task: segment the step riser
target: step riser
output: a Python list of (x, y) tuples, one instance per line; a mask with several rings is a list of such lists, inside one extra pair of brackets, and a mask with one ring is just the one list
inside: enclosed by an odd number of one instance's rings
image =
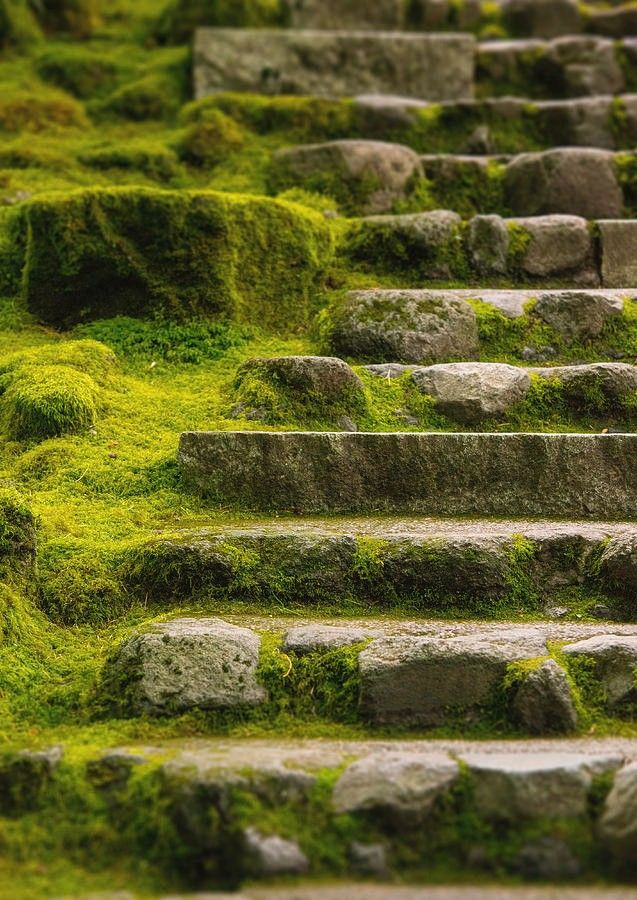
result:
[(352, 96), (362, 93), (383, 93), (428, 100), (444, 100), (469, 98), (473, 95), (474, 39), (467, 35), (415, 35), (362, 32), (283, 31), (252, 31), (244, 29), (198, 29), (195, 40), (194, 59), (195, 96), (199, 99), (223, 90), (271, 94), (310, 94), (318, 96)]
[(554, 603), (597, 607), (604, 596), (612, 618), (632, 620), (637, 614), (627, 596), (633, 585), (618, 585), (613, 568), (600, 564), (610, 538), (632, 532), (611, 527), (530, 526), (524, 523), (510, 526), (510, 532), (491, 536), (487, 522), (484, 535), (446, 537), (435, 533), (400, 537), (384, 532), (382, 525), (376, 533), (314, 534), (275, 533), (223, 531), (220, 535), (199, 531), (152, 541), (135, 553), (126, 582), (128, 590), (154, 603), (183, 605), (197, 600), (256, 603), (271, 608), (289, 604), (313, 607), (324, 604), (338, 611), (349, 606), (361, 612), (396, 607), (408, 608), (426, 614), (485, 616), (514, 614), (519, 611), (538, 612)]
[(178, 462), (187, 481), (196, 491), (221, 503), (261, 510), (291, 511), (296, 513), (384, 511), (456, 516), (509, 516), (513, 510), (520, 515), (583, 519), (633, 519), (637, 517), (637, 469), (634, 465), (637, 436), (450, 434), (344, 434), (239, 432), (203, 432), (182, 434)]

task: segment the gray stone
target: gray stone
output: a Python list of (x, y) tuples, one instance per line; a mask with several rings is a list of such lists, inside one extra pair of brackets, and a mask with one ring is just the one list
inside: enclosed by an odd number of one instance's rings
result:
[(621, 408), (627, 400), (637, 397), (637, 366), (621, 363), (594, 363), (592, 364), (545, 368), (535, 368), (527, 371), (541, 377), (557, 380), (562, 384), (567, 401), (573, 406), (581, 410), (603, 413), (611, 409)]
[(613, 786), (607, 797), (599, 825), (599, 835), (613, 855), (628, 862), (633, 868), (637, 859), (637, 762), (631, 762), (620, 769), (615, 778)]
[[(302, 418), (304, 414), (328, 418), (347, 413), (358, 414), (366, 408), (366, 400), (363, 384), (355, 373), (343, 360), (332, 357), (288, 356), (268, 358), (259, 357), (247, 360), (237, 371), (234, 383), (235, 399), (242, 405), (244, 414), (252, 409), (255, 403), (260, 403), (259, 411), (261, 419), (277, 421), (282, 416), (288, 415), (288, 409), (291, 405)], [(255, 381), (266, 389), (252, 396)]]
[(619, 38), (637, 33), (637, 9), (631, 2), (626, 2), (611, 9), (597, 8), (591, 9), (589, 13), (589, 28), (596, 33), (615, 38)]
[(260, 510), (292, 511), (296, 513), (411, 512), (428, 515), (507, 517), (511, 515), (569, 519), (633, 520), (637, 506), (637, 467), (633, 466), (637, 445), (637, 434), (588, 434), (381, 433), (219, 432), (187, 432), (181, 435), (178, 460), (187, 485), (215, 501)]
[(402, 199), (415, 178), (421, 171), (420, 157), (412, 150), (398, 144), (361, 140), (340, 140), (325, 143), (305, 145), (280, 150), (275, 153), (272, 162), (274, 183), (284, 187), (312, 184), (312, 179), (323, 176), (329, 181), (337, 179), (354, 186), (361, 197), (361, 213), (366, 214), (389, 212), (397, 200)]
[(630, 597), (634, 597), (637, 592), (637, 536), (633, 534), (627, 534), (613, 537), (606, 546), (600, 560), (600, 574), (611, 583), (614, 587)]
[(364, 642), (368, 639), (370, 633), (363, 629), (349, 626), (332, 626), (319, 624), (299, 626), (291, 629), (286, 633), (283, 646), (284, 652), (293, 652), (299, 654), (304, 654), (319, 651), (325, 651), (350, 646)]
[(593, 243), (586, 220), (578, 216), (552, 215), (510, 220), (524, 229), (530, 240), (521, 261), (523, 271), (534, 278), (543, 278), (571, 276), (572, 280), (580, 284), (595, 285), (599, 282), (593, 259)]
[(366, 844), (354, 841), (350, 845), (348, 853), (350, 865), (353, 871), (359, 874), (374, 876), (378, 878), (385, 878), (389, 874), (387, 862), (387, 853), (384, 845), (379, 843), (375, 844)]
[(524, 845), (515, 858), (513, 865), (514, 870), (526, 880), (553, 881), (563, 881), (578, 877), (582, 871), (582, 866), (567, 843), (561, 838), (554, 836), (545, 836), (530, 840)]
[(450, 789), (459, 777), (458, 763), (443, 754), (433, 754), (403, 751), (399, 752), (386, 751), (374, 753), (356, 761), (347, 768), (334, 787), (332, 800), (336, 812), (354, 814), (373, 813), (399, 826), (415, 825), (423, 822), (432, 811), (436, 801)]
[(341, 430), (352, 433), (356, 433), (358, 431), (358, 427), (356, 424), (349, 416), (344, 415), (339, 417), (338, 424)]
[(623, 762), (621, 754), (598, 755), (555, 750), (547, 751), (485, 753), (477, 752), (460, 755), (468, 769), (473, 789), (474, 806), (478, 814), (490, 820), (517, 822), (535, 818), (546, 819), (576, 818), (587, 816), (589, 792), (596, 776), (614, 772)]
[(624, 304), (620, 298), (601, 293), (569, 291), (546, 293), (540, 295), (534, 308), (534, 313), (559, 333), (568, 342), (585, 342), (600, 336), (609, 321), (622, 313)]
[(578, 719), (569, 682), (563, 669), (552, 659), (546, 659), (537, 668), (530, 671), (516, 691), (512, 704), (512, 711), (519, 725), (527, 732), (538, 735), (556, 733), (567, 733), (576, 729)]
[(602, 277), (602, 284), (606, 287), (625, 288), (637, 284), (637, 220), (619, 220), (613, 221), (607, 220), (597, 222), (600, 238)]
[(585, 657), (595, 661), (595, 676), (601, 683), (607, 705), (613, 707), (637, 700), (637, 636), (627, 635), (606, 635), (597, 636), (567, 645), (562, 649), (567, 657)]
[(194, 52), (195, 94), (198, 99), (220, 91), (327, 96), (353, 96), (361, 94), (390, 94), (436, 101), (472, 97), (475, 38), (465, 34), (430, 34), (352, 31), (215, 29), (199, 29), (196, 34)]
[(516, 216), (534, 216), (550, 214), (564, 214), (578, 216), (588, 219), (605, 218), (612, 219), (621, 217), (624, 205), (622, 192), (615, 169), (615, 157), (611, 152), (593, 148), (560, 148), (538, 153), (521, 154), (508, 164), (505, 174), (505, 194), (507, 203)]
[(248, 858), (248, 866), (254, 875), (268, 877), (286, 875), (306, 875), (310, 867), (308, 859), (302, 851), (297, 842), (285, 839), (277, 835), (265, 835), (252, 827), (248, 827), (244, 832), (245, 847)]
[(560, 146), (591, 147), (614, 150), (617, 142), (612, 119), (613, 103), (613, 96), (597, 96), (570, 100), (546, 101), (537, 104), (537, 123), (544, 133), (550, 136), (551, 143)]
[(383, 364), (374, 364), (363, 366), (364, 370), (375, 376), (388, 379), (389, 380), (401, 377), (407, 372), (412, 371), (412, 367), (407, 365), (392, 363), (385, 363)]
[(466, 424), (475, 424), (485, 419), (501, 417), (524, 398), (531, 385), (530, 377), (525, 370), (508, 365), (493, 363), (450, 363), (413, 370), (412, 378), (419, 391), (434, 398), (438, 409), (446, 416)]
[(341, 307), (336, 311), (330, 341), (335, 351), (344, 355), (381, 361), (388, 359), (409, 363), (435, 362), (454, 357), (472, 357), (478, 350), (478, 332), (475, 312), (465, 300), (449, 295), (417, 290), (397, 290), (393, 291), (364, 291), (350, 292)]
[(285, 0), (285, 5), (289, 11), (290, 25), (296, 29), (382, 29), (387, 30), (400, 29), (404, 23), (402, 0), (381, 0), (373, 5), (362, 6), (359, 0)]
[(619, 93), (625, 88), (625, 79), (617, 58), (614, 41), (605, 38), (590, 36), (563, 36), (552, 41), (548, 49), (547, 58), (559, 73), (569, 96), (594, 95), (610, 95)]
[(53, 778), (63, 757), (63, 747), (55, 746), (39, 751), (23, 750), (15, 752), (6, 752), (0, 755), (0, 812), (4, 815), (20, 815), (36, 809), (40, 806), (43, 794)]
[(135, 634), (121, 644), (107, 665), (104, 681), (113, 702), (123, 704), (125, 712), (135, 714), (157, 714), (174, 713), (196, 708), (217, 709), (257, 705), (267, 700), (267, 691), (257, 683), (256, 674), (259, 658), (260, 640), (255, 632), (229, 624), (219, 619), (177, 619), (150, 627), (147, 631)]
[(508, 254), (510, 239), (508, 227), (504, 219), (496, 215), (480, 215), (472, 218), (469, 225), (468, 242), (472, 262), (475, 269), (479, 272), (487, 274), (503, 274), (507, 273)]
[(449, 721), (450, 709), (471, 718), (478, 708), (491, 700), (505, 675), (509, 663), (547, 654), (543, 632), (532, 629), (512, 629), (507, 635), (482, 633), (441, 639), (429, 637), (388, 637), (375, 640), (358, 656), (361, 679), (361, 709), (364, 716), (377, 725), (398, 724), (402, 725), (439, 726)]
[(582, 23), (577, 0), (503, 0), (502, 7), (505, 24), (510, 33), (532, 37), (543, 37), (550, 38), (562, 35), (575, 34), (581, 31)]

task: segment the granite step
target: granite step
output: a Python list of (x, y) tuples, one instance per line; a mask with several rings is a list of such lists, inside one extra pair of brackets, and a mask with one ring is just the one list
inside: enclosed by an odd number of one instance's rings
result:
[(637, 507), (637, 470), (633, 463), (637, 445), (637, 435), (452, 433), (238, 432), (188, 432), (181, 435), (178, 460), (186, 486), (216, 503), (264, 511), (301, 513), (415, 513), (424, 515), (505, 517), (511, 515), (571, 519), (635, 519)]
[[(238, 889), (248, 879), (256, 886), (245, 886), (247, 896), (261, 896), (257, 884), (285, 876), (327, 878), (372, 876), (380, 884), (397, 878), (424, 881), (421, 859), (427, 859), (427, 873), (451, 870), (454, 880), (506, 882), (512, 878), (563, 883), (559, 897), (570, 897), (568, 885), (610, 879), (630, 881), (635, 874), (637, 742), (627, 739), (508, 742), (393, 740), (266, 741), (245, 738), (241, 740), (194, 739), (147, 745), (135, 744), (75, 755), (71, 746), (51, 769), (43, 788), (23, 754), (20, 775), (34, 808), (13, 807), (12, 819), (19, 823), (27, 814), (34, 823), (45, 822), (54, 794), (57, 817), (73, 835), (77, 784), (95, 799), (94, 826), (115, 835), (119, 861), (124, 864), (150, 848), (156, 873), (178, 889)], [(276, 896), (331, 897), (329, 886), (307, 894), (278, 885)], [(391, 897), (431, 896), (389, 887)], [(357, 896), (386, 897), (381, 886)], [(97, 852), (93, 868), (99, 870), (100, 856)], [(1, 763), (10, 772), (11, 757)]]
[(317, 96), (351, 96), (361, 93), (386, 93), (431, 100), (470, 98), (473, 94), (475, 38), (464, 34), (423, 34), (399, 32), (292, 30), (199, 29), (195, 35), (194, 58), (195, 97), (199, 99), (221, 91), (238, 91), (268, 94), (313, 94)]

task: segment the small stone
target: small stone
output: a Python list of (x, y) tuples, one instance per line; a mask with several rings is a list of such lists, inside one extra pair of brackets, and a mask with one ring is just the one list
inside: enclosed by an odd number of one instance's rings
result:
[(347, 432), (354, 433), (358, 432), (358, 427), (350, 417), (346, 416), (341, 416), (338, 421), (338, 424), (341, 430)]
[(351, 842), (349, 849), (349, 857), (350, 865), (353, 871), (359, 874), (373, 876), (380, 878), (384, 878), (388, 876), (387, 856), (384, 844), (365, 844), (358, 842)]
[(589, 614), (596, 619), (605, 620), (612, 620), (614, 617), (612, 609), (606, 604), (598, 603), (589, 609)]
[(479, 215), (473, 217), (469, 225), (469, 248), (473, 264), (477, 271), (487, 274), (506, 274), (507, 270), (510, 236), (505, 220), (498, 215)]
[(437, 408), (445, 415), (462, 423), (475, 424), (485, 419), (501, 417), (524, 398), (531, 385), (530, 377), (525, 370), (509, 365), (493, 363), (453, 363), (416, 368), (411, 376), (419, 391), (435, 399)]
[(525, 844), (516, 857), (513, 864), (513, 869), (526, 880), (559, 881), (572, 879), (577, 877), (581, 874), (582, 866), (567, 843), (559, 837), (545, 836), (531, 840)]
[(552, 606), (545, 608), (545, 614), (548, 618), (555, 619), (559, 619), (563, 618), (569, 614), (569, 608), (564, 606)]
[(578, 719), (569, 682), (563, 669), (552, 659), (547, 659), (536, 668), (529, 672), (517, 689), (512, 704), (512, 711), (516, 720), (524, 730), (531, 734), (538, 735), (557, 733), (567, 733), (576, 730)]
[(284, 839), (276, 835), (266, 836), (253, 827), (245, 829), (244, 838), (249, 867), (256, 876), (305, 875), (309, 870), (310, 866), (307, 858), (300, 848), (297, 842)]
[(608, 321), (622, 313), (624, 304), (621, 299), (601, 293), (569, 291), (544, 293), (539, 296), (533, 312), (570, 342), (583, 342), (599, 337)]
[(371, 635), (363, 629), (344, 626), (312, 625), (306, 625), (293, 628), (286, 633), (283, 646), (284, 652), (293, 652), (300, 655), (320, 651), (331, 650), (354, 645), (366, 641)]
[(564, 646), (561, 651), (568, 657), (580, 657), (593, 659), (596, 663), (594, 676), (601, 682), (607, 705), (612, 708), (637, 700), (637, 682), (635, 676), (637, 668), (637, 636), (604, 634)]
[(385, 364), (375, 364), (364, 366), (363, 369), (373, 375), (391, 380), (391, 379), (400, 377), (406, 373), (412, 370), (412, 367), (405, 365), (394, 363), (387, 363)]

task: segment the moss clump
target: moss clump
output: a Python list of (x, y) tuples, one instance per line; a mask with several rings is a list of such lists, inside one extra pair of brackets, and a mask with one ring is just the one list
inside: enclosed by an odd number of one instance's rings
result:
[(35, 42), (42, 38), (41, 31), (30, 7), (26, 0), (0, 0), (0, 50), (10, 46), (22, 47)]
[(286, 19), (286, 4), (280, 0), (172, 0), (160, 17), (154, 28), (154, 35), (158, 40), (168, 43), (183, 43), (189, 41), (195, 29), (203, 26), (245, 28), (282, 25)]
[(154, 73), (124, 85), (117, 89), (95, 108), (95, 112), (102, 116), (106, 115), (115, 116), (136, 122), (165, 119), (174, 115), (179, 107), (181, 98), (179, 90), (171, 80), (159, 73)]
[(100, 23), (99, 0), (45, 0), (44, 3), (33, 4), (43, 28), (47, 31), (66, 33), (77, 39), (85, 39), (89, 37)]
[[(0, 578), (7, 579), (22, 578), (34, 575), (36, 554), (36, 522), (32, 511), (18, 491), (10, 487), (0, 487)], [(0, 614), (0, 622), (7, 616)], [(7, 609), (5, 603), (5, 614)]]
[(143, 141), (128, 143), (124, 146), (109, 146), (83, 151), (78, 155), (79, 162), (92, 169), (100, 171), (118, 170), (142, 174), (156, 181), (165, 183), (177, 179), (180, 169), (176, 155), (172, 151), (161, 145)]
[(35, 68), (40, 77), (59, 88), (66, 91), (83, 100), (93, 99), (103, 93), (113, 91), (118, 83), (119, 67), (113, 59), (105, 54), (72, 45), (63, 45), (45, 51), (36, 59)]
[(52, 90), (40, 90), (37, 94), (22, 90), (14, 93), (10, 93), (0, 98), (0, 130), (11, 132), (34, 132), (53, 131), (61, 129), (86, 127), (87, 121), (83, 108), (77, 100), (63, 93)]
[(194, 122), (187, 127), (178, 147), (180, 157), (187, 163), (205, 168), (211, 168), (225, 160), (242, 147), (245, 139), (243, 131), (234, 119), (217, 109), (210, 109), (203, 119)]
[(68, 366), (56, 365), (23, 367), (4, 395), (2, 401), (2, 415), (5, 432), (11, 439), (21, 441), (40, 440), (61, 435), (82, 432), (94, 425), (97, 419), (97, 386), (91, 377)]
[(84, 340), (62, 341), (52, 344), (16, 352), (4, 358), (0, 364), (0, 389), (8, 387), (13, 379), (20, 376), (22, 369), (44, 366), (51, 367), (58, 365), (75, 369), (89, 376), (102, 385), (118, 368), (118, 361), (111, 348), (96, 340), (86, 339)]
[(333, 252), (332, 233), (322, 216), (302, 207), (269, 199), (209, 192), (173, 192), (135, 188), (115, 190), (79, 192), (28, 203), (22, 208), (21, 223), (28, 237), (23, 283), (24, 296), (31, 311), (43, 319), (56, 324), (68, 324), (84, 319), (163, 312), (171, 318), (184, 320), (206, 315), (292, 330), (308, 321), (313, 290), (319, 286)]

